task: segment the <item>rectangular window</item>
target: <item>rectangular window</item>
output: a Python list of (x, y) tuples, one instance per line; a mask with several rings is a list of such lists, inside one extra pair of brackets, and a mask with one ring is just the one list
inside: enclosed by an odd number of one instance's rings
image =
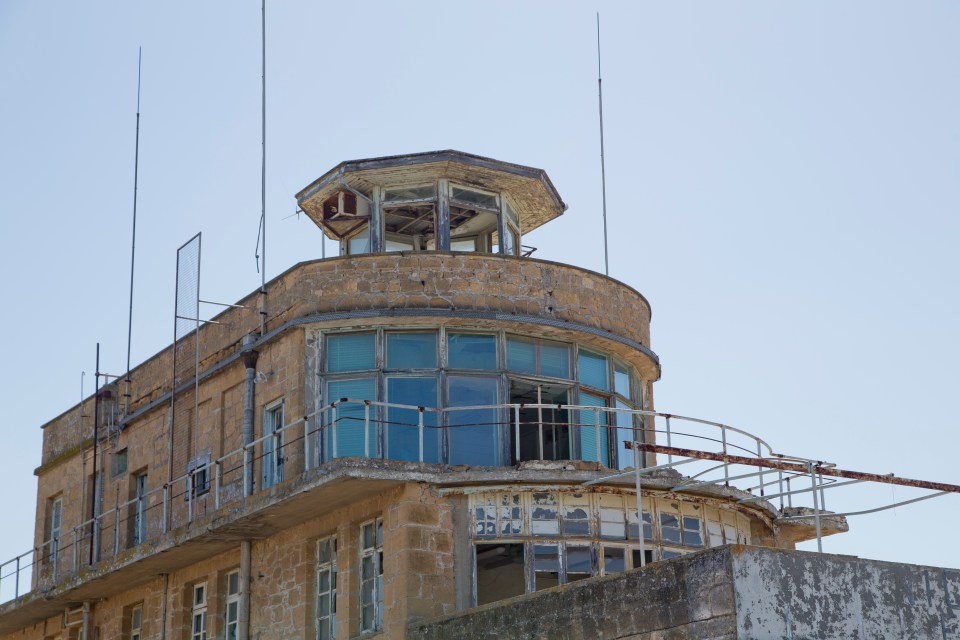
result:
[(49, 534), (47, 539), (48, 545), (46, 554), (48, 562), (54, 564), (58, 561), (62, 524), (63, 500), (62, 494), (49, 500), (48, 507), (48, 528)]
[(387, 369), (404, 369), (437, 368), (437, 336), (435, 332), (395, 332), (386, 334), (387, 350)]
[(626, 570), (625, 548), (621, 547), (615, 547), (603, 545), (603, 570), (605, 575), (622, 572)]
[[(420, 457), (420, 410), (389, 406), (387, 410), (387, 421), (385, 431), (387, 458), (395, 460), (419, 461)], [(437, 407), (438, 386), (436, 377), (409, 377), (391, 376), (386, 379), (387, 402), (422, 407)], [(439, 414), (434, 411), (423, 411), (422, 415), (423, 421), (423, 462), (440, 462), (441, 444), (441, 430), (437, 428)]]
[(580, 494), (562, 494), (563, 505), (562, 516), (562, 531), (565, 536), (585, 536), (589, 535), (590, 513), (591, 509), (588, 495)]
[(283, 473), (284, 409), (283, 400), (271, 404), (264, 410), (263, 429), (263, 434), (265, 438), (262, 442), (261, 473), (261, 488), (265, 489), (283, 481)]
[(126, 448), (117, 451), (113, 456), (112, 461), (112, 476), (115, 477), (124, 474), (126, 474), (128, 466), (128, 452)]
[(143, 608), (142, 604), (138, 604), (131, 609), (130, 620), (130, 640), (141, 640), (142, 636), (142, 620)]
[(683, 532), (683, 544), (687, 546), (694, 546), (699, 547), (704, 545), (703, 537), (701, 527), (701, 520), (695, 517), (685, 516), (682, 518)]
[(618, 362), (615, 362), (614, 371), (614, 391), (628, 400), (633, 400), (631, 377), (630, 371), (628, 367)]
[(487, 334), (451, 333), (448, 336), (448, 367), (452, 369), (475, 369), (492, 370), (497, 369), (496, 336)]
[(601, 494), (599, 497), (600, 509), (600, 536), (605, 539), (622, 540), (626, 539), (624, 502), (622, 496)]
[(239, 636), (239, 617), (240, 595), (240, 574), (239, 570), (233, 570), (226, 575), (225, 622), (225, 640), (236, 640)]
[(336, 636), (337, 553), (336, 540), (335, 536), (318, 541), (317, 549), (317, 572), (316, 576), (317, 594), (316, 610), (317, 640), (333, 640)]
[(375, 368), (376, 364), (376, 334), (371, 332), (352, 334), (335, 334), (327, 336), (326, 371), (331, 372), (342, 372), (366, 370)]
[(499, 211), (498, 199), (496, 195), (486, 193), (472, 189), (450, 185), (450, 199), (466, 205), (493, 211)]
[(201, 583), (193, 586), (193, 593), (191, 615), (191, 640), (206, 640), (207, 636), (207, 598), (206, 583)]
[(361, 525), (360, 594), (361, 631), (366, 632), (380, 630), (382, 626), (383, 586), (383, 574), (382, 570), (383, 556), (383, 528), (382, 519), (378, 519)]
[(566, 556), (566, 582), (568, 583), (591, 577), (593, 575), (592, 554), (591, 547), (587, 545), (580, 545), (568, 544), (565, 546)]
[(553, 587), (560, 584), (560, 558), (558, 545), (554, 544), (533, 544), (534, 564), (534, 590), (537, 591)]
[(137, 473), (134, 482), (134, 496), (135, 500), (133, 513), (132, 528), (132, 541), (135, 546), (143, 543), (146, 539), (147, 494), (148, 490), (147, 484), (148, 476), (146, 472)]
[[(360, 378), (344, 380), (332, 380), (327, 383), (327, 403), (337, 402), (344, 398), (349, 398), (352, 402), (339, 404), (335, 410), (326, 414), (328, 420), (326, 458), (354, 456), (372, 457), (377, 455), (376, 436), (376, 421), (375, 408), (366, 406), (362, 400), (376, 400), (376, 387), (374, 378)], [(363, 430), (366, 423), (367, 431)]]
[(569, 379), (570, 375), (570, 347), (565, 344), (515, 336), (507, 336), (507, 369), (513, 371)]
[(606, 357), (598, 354), (583, 350), (579, 350), (578, 357), (579, 380), (582, 384), (602, 390), (609, 390), (608, 366)]
[(524, 545), (516, 543), (510, 544), (476, 544), (476, 605), (481, 605), (524, 594), (526, 590), (524, 572)]
[[(447, 411), (449, 448), (449, 464), (465, 464), (473, 466), (498, 466), (501, 458), (501, 430), (498, 425), (498, 411), (494, 408), (479, 408)], [(494, 405), (498, 403), (498, 378), (483, 376), (451, 376), (447, 378), (448, 407), (474, 407)]]
[(429, 185), (415, 186), (410, 187), (406, 186), (394, 188), (384, 189), (382, 199), (385, 202), (397, 202), (414, 201), (431, 200), (436, 197), (436, 185), (430, 183)]
[(207, 451), (190, 461), (187, 466), (188, 480), (187, 490), (184, 496), (184, 501), (188, 501), (192, 498), (196, 498), (209, 492), (210, 488), (210, 453)]
[[(601, 411), (581, 410), (579, 421), (581, 456), (582, 460), (599, 462), (605, 466), (610, 466), (609, 457), (608, 411)], [(607, 406), (607, 400), (603, 397), (592, 394), (580, 392), (580, 404), (584, 406), (601, 408)]]
[(533, 505), (531, 515), (531, 533), (535, 536), (556, 536), (560, 534), (558, 501), (555, 493), (544, 492), (542, 493), (534, 493), (532, 497), (533, 501)]

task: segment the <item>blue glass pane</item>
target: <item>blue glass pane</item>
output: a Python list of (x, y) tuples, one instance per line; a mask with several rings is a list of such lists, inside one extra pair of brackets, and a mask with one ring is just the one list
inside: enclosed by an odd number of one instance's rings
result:
[(507, 369), (511, 371), (529, 373), (536, 374), (536, 345), (534, 341), (516, 337), (507, 337)]
[(494, 335), (474, 334), (448, 334), (448, 367), (453, 368), (478, 369), (496, 369), (496, 339)]
[(540, 363), (542, 375), (564, 378), (570, 378), (570, 350), (567, 345), (554, 343), (541, 343)]
[(607, 390), (609, 386), (607, 363), (607, 358), (601, 355), (585, 351), (580, 351), (578, 356), (579, 378), (581, 383), (598, 389)]
[(435, 368), (437, 364), (437, 341), (435, 333), (387, 333), (387, 367), (394, 369), (427, 368)]
[[(375, 408), (370, 406), (368, 440), (364, 438), (365, 406), (362, 402), (351, 402), (339, 405), (335, 411), (336, 421), (332, 424), (328, 424), (335, 414), (330, 414), (328, 421), (327, 458), (333, 457), (333, 438), (335, 433), (336, 441), (336, 457), (357, 456), (376, 456), (376, 447)], [(362, 400), (375, 400), (375, 382), (373, 378), (330, 381), (327, 385), (327, 395), (328, 403), (338, 401), (342, 398), (348, 398), (353, 401)]]
[[(609, 467), (609, 451), (608, 442), (609, 436), (607, 427), (608, 421), (608, 413), (582, 410), (579, 417), (580, 427), (581, 459), (589, 461), (598, 461)], [(606, 399), (586, 393), (580, 392), (580, 404), (584, 406), (597, 407), (607, 407)]]
[(614, 379), (614, 386), (615, 392), (623, 396), (628, 399), (633, 400), (631, 380), (631, 376), (628, 369), (618, 364), (615, 364)]
[[(616, 412), (614, 421), (617, 427), (616, 434), (616, 444), (618, 468), (621, 469), (634, 466), (635, 457), (633, 449), (627, 449), (623, 442), (632, 441), (641, 439), (642, 435), (640, 431), (634, 431), (634, 420), (640, 420), (632, 414), (625, 412)], [(615, 405), (619, 409), (630, 409), (629, 405), (617, 400)], [(638, 428), (640, 423), (637, 423)]]
[[(497, 409), (452, 410), (447, 413), (448, 418), (449, 450), (449, 464), (465, 464), (473, 466), (497, 466), (500, 462), (500, 440), (498, 436)], [(450, 376), (447, 382), (449, 407), (464, 407), (497, 404), (498, 378), (484, 377)]]
[[(387, 459), (419, 461), (419, 430), (418, 417), (420, 412), (414, 409), (390, 407), (387, 412), (386, 439)], [(389, 403), (402, 404), (435, 408), (437, 404), (437, 381), (435, 377), (392, 377), (387, 379), (387, 399)], [(422, 459), (426, 462), (439, 462), (441, 430), (436, 428), (438, 424), (438, 413), (425, 411), (423, 415), (424, 432), (423, 437), (424, 455)]]
[(327, 371), (334, 372), (353, 371), (371, 369), (375, 367), (375, 333), (369, 333), (334, 335), (327, 336)]

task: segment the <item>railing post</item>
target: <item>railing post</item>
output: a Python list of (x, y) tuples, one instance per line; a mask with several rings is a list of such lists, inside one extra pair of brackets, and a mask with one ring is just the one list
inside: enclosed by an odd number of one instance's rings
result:
[(243, 449), (243, 457), (244, 461), (243, 468), (243, 497), (249, 497), (252, 493), (252, 487), (250, 475), (252, 464), (252, 449), (250, 444), (244, 444)]
[(77, 531), (78, 531), (77, 527), (73, 527), (73, 571), (75, 574), (78, 570), (78, 551), (79, 543)]
[[(759, 471), (759, 475), (760, 495), (763, 496), (765, 495), (764, 482), (764, 470), (763, 472), (764, 466), (758, 467)], [(762, 458), (762, 451), (761, 444), (758, 439), (757, 444), (757, 451), (758, 459)]]
[[(595, 434), (597, 453), (597, 462), (602, 465), (601, 441), (601, 437), (599, 419), (599, 409), (594, 409), (594, 418)], [(542, 430), (542, 424), (541, 427)]]
[[(666, 426), (667, 446), (672, 447), (671, 421), (671, 416), (667, 415), (665, 419), (666, 421)], [(672, 454), (668, 454), (668, 463), (672, 465)], [(655, 422), (655, 415), (654, 420)]]
[(192, 522), (193, 511), (194, 485), (195, 473), (195, 469), (188, 472), (187, 477), (187, 485), (186, 489), (187, 493), (188, 511), (188, 523)]
[(364, 445), (365, 457), (370, 458), (369, 443), (369, 412), (370, 406), (368, 401), (364, 401)]
[(16, 573), (15, 574), (15, 601), (19, 596), (19, 585), (20, 563), (20, 556), (16, 557), (15, 569)]
[(304, 471), (305, 471), (312, 467), (312, 456), (311, 435), (309, 429), (309, 417), (304, 415), (303, 422), (304, 459)]
[(815, 472), (813, 462), (808, 462), (808, 470), (811, 476), (814, 507), (814, 515), (818, 552), (822, 553), (822, 540), (821, 529), (820, 512), (818, 496), (817, 473)]
[(542, 398), (538, 388), (538, 417), (537, 415), (538, 423), (538, 460), (544, 460), (544, 441), (543, 426), (542, 403)]
[(33, 584), (39, 588), (40, 584), (40, 560), (41, 556), (39, 552), (39, 547), (34, 547), (33, 552), (32, 579)]
[(120, 516), (119, 503), (115, 507), (115, 519), (114, 552), (114, 557), (118, 554), (119, 550), (120, 537), (119, 530)]
[(423, 418), (424, 411), (424, 407), (420, 406), (418, 409), (418, 427), (419, 449), (419, 461), (424, 463), (424, 416)]
[(163, 487), (163, 507), (161, 516), (162, 518), (161, 529), (164, 534), (168, 532), (168, 520), (169, 498), (169, 484), (165, 483)]
[(520, 427), (520, 404), (514, 406), (514, 421), (515, 439), (516, 459), (518, 463), (521, 461)]
[(214, 462), (214, 488), (215, 510), (219, 510), (220, 506), (220, 495), (221, 473), (221, 462), (219, 459)]
[(782, 511), (784, 507), (783, 498), (783, 471), (779, 469), (778, 474), (778, 492), (780, 495), (779, 499), (780, 509)]
[[(723, 453), (725, 457), (728, 452), (727, 446), (726, 429), (726, 425), (721, 425), (722, 447)], [(725, 459), (723, 465), (724, 468), (725, 486), (729, 487), (729, 465)]]
[(332, 444), (332, 458), (337, 458), (337, 438), (338, 418), (337, 414), (338, 412), (338, 406), (333, 404), (332, 409), (331, 436)]

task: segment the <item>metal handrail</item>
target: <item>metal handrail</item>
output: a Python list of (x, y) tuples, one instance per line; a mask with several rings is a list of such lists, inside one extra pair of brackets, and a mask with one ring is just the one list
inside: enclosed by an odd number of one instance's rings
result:
[[(709, 454), (724, 460), (711, 470), (723, 469), (722, 480), (689, 482), (707, 472), (701, 472), (675, 486), (677, 492), (758, 475), (762, 498), (764, 486), (779, 485), (779, 491), (771, 497), (790, 495), (789, 480), (799, 474), (780, 470), (776, 480), (764, 482), (764, 474), (777, 474), (768, 466), (771, 459), (810, 467), (814, 476), (821, 472), (819, 485), (814, 477), (814, 486), (823, 491), (822, 470), (834, 466), (820, 461), (777, 454), (765, 440), (746, 431), (717, 422), (651, 410), (550, 403), (507, 403), (457, 407), (431, 407), (342, 397), (222, 455), (140, 495), (121, 502), (118, 495), (114, 507), (61, 532), (58, 538), (43, 541), (32, 549), (0, 564), (0, 590), (8, 578), (14, 576), (13, 598), (22, 598), (20, 575), (30, 569), (32, 584), (43, 588), (79, 571), (90, 556), (94, 563), (117, 555), (124, 548), (162, 535), (194, 520), (201, 500), (205, 508), (212, 494), (214, 510), (244, 499), (245, 491), (234, 490), (237, 481), (257, 492), (266, 489), (252, 479), (250, 461), (262, 463), (269, 455), (275, 480), (289, 457), (289, 446), (303, 444), (301, 464), (304, 471), (337, 457), (337, 432), (350, 427), (364, 429), (363, 448), (365, 458), (390, 458), (370, 438), (372, 427), (388, 430), (397, 427), (417, 428), (418, 459), (424, 462), (426, 429), (455, 430), (476, 425), (450, 424), (449, 416), (459, 412), (491, 410), (498, 412), (493, 421), (477, 423), (512, 430), (516, 447), (511, 453), (517, 462), (521, 460), (521, 432), (533, 429), (538, 459), (542, 459), (545, 449), (544, 426), (593, 430), (595, 453), (588, 461), (606, 464), (601, 435), (606, 428), (610, 447), (620, 429), (630, 433), (624, 445), (642, 444), (648, 434), (665, 434), (668, 445), (677, 438), (719, 444), (720, 452)], [(598, 481), (648, 472), (684, 464), (672, 460), (684, 450), (668, 446), (668, 464), (647, 466), (639, 459), (642, 470), (608, 476)], [(395, 409), (417, 412), (417, 423), (390, 422), (385, 411)], [(755, 461), (760, 471), (730, 476), (728, 469), (731, 464), (746, 464)], [(570, 412), (566, 422), (549, 422), (542, 420), (545, 408)], [(137, 505), (144, 505), (139, 514), (141, 531), (130, 537), (131, 516)], [(538, 410), (538, 420), (520, 421), (521, 410)], [(343, 415), (343, 409), (363, 406), (363, 416)], [(436, 414), (435, 425), (426, 424), (424, 414)], [(617, 425), (617, 416), (628, 416), (628, 425)], [(262, 444), (273, 441), (272, 451), (262, 452)], [(680, 420), (688, 427), (678, 431), (672, 423)], [(126, 526), (129, 535), (122, 540), (121, 527)], [(186, 510), (175, 505), (181, 500), (186, 501)], [(323, 450), (329, 433), (330, 451)], [(665, 422), (665, 429), (657, 429), (657, 421)], [(14, 573), (3, 573), (12, 564)], [(736, 463), (726, 461), (727, 457), (740, 460)], [(112, 532), (105, 540), (103, 531)], [(509, 459), (501, 466), (511, 466)]]

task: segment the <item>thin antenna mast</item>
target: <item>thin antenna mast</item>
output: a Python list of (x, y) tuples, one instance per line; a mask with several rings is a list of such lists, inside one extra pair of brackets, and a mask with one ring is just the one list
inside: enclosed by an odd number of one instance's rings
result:
[(138, 178), (139, 136), (141, 75), (142, 47), (138, 51), (138, 79), (136, 125), (135, 146), (135, 155), (133, 201), (131, 255), (128, 325), (128, 332), (124, 400), (124, 415), (128, 414), (130, 397), (131, 398), (130, 379), (133, 301), (136, 229)]
[(265, 23), (265, 0), (262, 0), (262, 121), (262, 141), (261, 202), (262, 206), (260, 226), (261, 246), (260, 266), (261, 278), (260, 301), (260, 336), (265, 335), (266, 307), (266, 289), (265, 284), (266, 280), (265, 259), (266, 233), (266, 219), (265, 215), (266, 197), (266, 73), (266, 51), (265, 42), (266, 38)]
[(606, 199), (605, 176), (604, 149), (603, 116), (602, 91), (600, 43), (600, 23), (599, 12), (597, 12), (597, 48), (598, 70), (598, 89), (599, 111), (600, 139), (600, 152), (602, 184), (602, 200), (604, 243), (605, 275), (609, 275), (608, 243), (607, 226), (607, 212)]

